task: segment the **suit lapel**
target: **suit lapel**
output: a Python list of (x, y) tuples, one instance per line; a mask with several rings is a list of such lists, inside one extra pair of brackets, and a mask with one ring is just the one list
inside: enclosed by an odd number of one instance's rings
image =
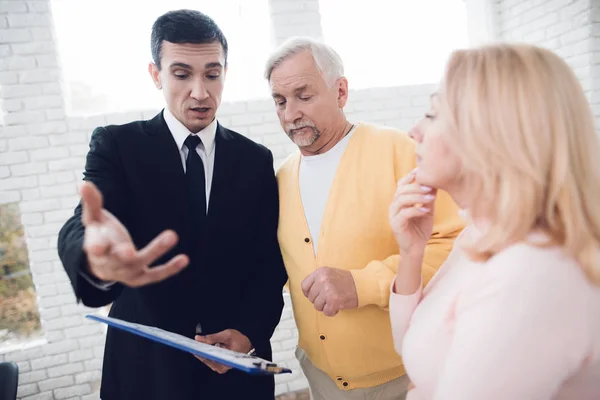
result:
[(149, 150), (148, 155), (150, 162), (151, 173), (154, 179), (153, 183), (166, 198), (166, 202), (171, 205), (176, 212), (179, 218), (181, 226), (188, 232), (189, 230), (189, 220), (187, 217), (188, 206), (184, 172), (181, 158), (180, 151), (167, 125), (161, 112), (152, 119), (146, 122), (145, 129), (149, 136), (152, 144)]
[(235, 172), (238, 164), (237, 149), (235, 139), (227, 129), (218, 124), (215, 139), (215, 155), (213, 177), (209, 201), (208, 214), (208, 219), (209, 223), (218, 221), (219, 210), (231, 187), (236, 176)]

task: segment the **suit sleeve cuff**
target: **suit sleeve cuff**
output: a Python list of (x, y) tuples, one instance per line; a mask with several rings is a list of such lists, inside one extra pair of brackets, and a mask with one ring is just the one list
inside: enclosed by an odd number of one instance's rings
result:
[(116, 282), (112, 281), (110, 282), (102, 281), (98, 279), (93, 277), (85, 272), (84, 272), (80, 270), (79, 273), (87, 282), (96, 288), (101, 290), (104, 291), (108, 291)]

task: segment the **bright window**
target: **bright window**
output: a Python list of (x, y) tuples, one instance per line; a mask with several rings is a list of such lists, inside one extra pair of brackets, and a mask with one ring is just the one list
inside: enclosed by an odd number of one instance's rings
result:
[(41, 336), (41, 327), (35, 292), (29, 267), (23, 226), (20, 219), (19, 207), (15, 203), (0, 205), (0, 347), (6, 347), (18, 344)]
[(342, 56), (351, 90), (373, 87), (385, 87), (420, 84), (439, 82), (447, 59), (452, 49), (468, 47), (468, 39), (466, 12), (464, 0), (380, 0), (358, 1), (336, 0), (319, 0), (324, 40)]
[(147, 71), (148, 64), (151, 60), (150, 45), (151, 27), (156, 18), (167, 11), (184, 8), (200, 10), (213, 18), (223, 31), (229, 43), (229, 68), (222, 101), (246, 100), (268, 96), (268, 86), (262, 77), (264, 62), (271, 50), (271, 27), (268, 0), (181, 0), (159, 1), (125, 0), (52, 0), (52, 8), (67, 97), (68, 110), (70, 114), (83, 114), (143, 110), (161, 107), (164, 103), (162, 93), (155, 88)]

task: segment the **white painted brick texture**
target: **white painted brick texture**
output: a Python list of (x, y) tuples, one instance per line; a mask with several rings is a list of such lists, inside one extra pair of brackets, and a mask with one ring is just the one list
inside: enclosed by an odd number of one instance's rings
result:
[(279, 44), (287, 38), (291, 36), (309, 36), (322, 39), (323, 35), (321, 27), (321, 19), (319, 11), (319, 4), (318, 0), (269, 0), (274, 40), (276, 44)]
[(565, 59), (574, 70), (581, 82), (590, 103), (596, 119), (597, 131), (600, 133), (600, 2), (593, 0), (498, 0), (496, 6), (498, 14), (500, 35), (502, 39), (513, 41), (524, 41), (549, 48)]
[[(52, 20), (47, 0), (13, 0), (0, 2), (0, 88), (4, 125), (0, 127), (0, 203), (19, 202), (29, 253), (30, 267), (33, 275), (45, 339), (16, 348), (1, 348), (2, 360), (13, 360), (19, 363), (20, 383), (18, 393), (19, 399), (49, 399), (76, 398), (93, 393), (92, 385), (97, 389), (102, 353), (94, 354), (93, 347), (104, 342), (104, 333), (99, 327), (84, 323), (83, 314), (88, 310), (76, 304), (72, 290), (56, 254), (56, 239), (58, 230), (72, 210), (70, 197), (76, 196), (75, 181), (80, 175), (82, 156), (75, 146), (86, 143), (86, 135), (69, 131), (64, 110), (64, 101), (61, 89), (59, 64), (52, 36)], [(92, 349), (88, 349), (78, 338), (85, 337)]]

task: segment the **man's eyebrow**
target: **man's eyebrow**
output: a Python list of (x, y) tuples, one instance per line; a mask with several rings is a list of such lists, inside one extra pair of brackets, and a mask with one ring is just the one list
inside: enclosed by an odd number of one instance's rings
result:
[(189, 65), (181, 62), (175, 62), (170, 65), (171, 68), (176, 67), (188, 69), (192, 69), (193, 68)]
[[(297, 94), (302, 92), (306, 90), (309, 86), (306, 84), (294, 89), (294, 92)], [(272, 92), (272, 97), (284, 97), (284, 96), (277, 92)]]
[[(175, 62), (170, 65), (171, 68), (176, 67), (187, 69), (193, 69), (193, 67), (192, 66), (182, 62)], [(210, 62), (204, 65), (205, 69), (214, 68), (221, 68), (224, 66), (219, 62)]]
[(210, 62), (204, 65), (206, 69), (218, 67), (219, 68), (223, 68), (223, 65), (219, 62)]

